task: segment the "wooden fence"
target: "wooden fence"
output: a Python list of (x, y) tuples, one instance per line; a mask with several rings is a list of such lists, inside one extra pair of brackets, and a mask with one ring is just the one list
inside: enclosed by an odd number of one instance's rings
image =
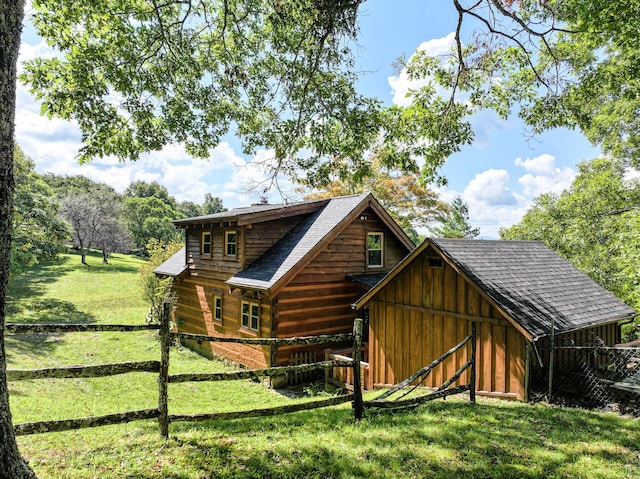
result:
[[(170, 423), (178, 421), (204, 421), (269, 416), (332, 406), (346, 402), (352, 402), (355, 419), (363, 418), (365, 404), (362, 397), (361, 356), (363, 320), (355, 319), (353, 334), (326, 335), (283, 339), (269, 338), (224, 338), (170, 332), (169, 315), (165, 312), (160, 325), (51, 325), (7, 324), (4, 331), (9, 334), (88, 332), (110, 331), (127, 332), (146, 330), (159, 330), (161, 354), (159, 361), (130, 362), (87, 366), (77, 366), (28, 370), (7, 370), (7, 381), (52, 378), (80, 378), (101, 377), (134, 372), (148, 372), (158, 374), (158, 408), (138, 410), (106, 415), (72, 419), (14, 424), (15, 435), (25, 435), (37, 433), (62, 431), (123, 423), (144, 419), (157, 419), (160, 435), (168, 439)], [(168, 403), (168, 384), (195, 381), (212, 381), (250, 379), (264, 377), (298, 375), (313, 371), (326, 370), (333, 368), (350, 368), (353, 387), (351, 393), (322, 400), (268, 408), (242, 411), (194, 414), (169, 414)], [(253, 370), (236, 371), (217, 373), (193, 373), (169, 374), (169, 359), (170, 345), (173, 338), (252, 344), (282, 344), (291, 345), (328, 343), (353, 339), (352, 358), (345, 357), (312, 363)], [(438, 397), (467, 390), (471, 390), (471, 396), (474, 401), (473, 387), (458, 387), (440, 393)], [(366, 404), (375, 407), (382, 407), (386, 395)], [(472, 344), (472, 358), (467, 364), (475, 362), (475, 340)], [(444, 390), (460, 376), (460, 370), (444, 388)], [(473, 367), (471, 383), (475, 383), (475, 371)], [(410, 378), (409, 383), (403, 382), (402, 388), (415, 379)]]
[(130, 362), (85, 366), (77, 366), (23, 370), (7, 370), (7, 380), (12, 381), (51, 378), (84, 378), (101, 377), (134, 372), (148, 372), (158, 374), (158, 408), (138, 410), (106, 415), (72, 419), (14, 424), (15, 435), (24, 435), (118, 424), (143, 419), (157, 419), (160, 434), (167, 439), (169, 432), (169, 423), (177, 421), (197, 421), (231, 419), (249, 417), (268, 416), (331, 406), (350, 401), (354, 403), (354, 413), (357, 419), (362, 418), (362, 391), (358, 387), (352, 393), (322, 400), (262, 409), (234, 412), (175, 415), (168, 414), (168, 384), (192, 381), (206, 381), (235, 380), (265, 377), (297, 375), (334, 367), (351, 367), (358, 361), (326, 361), (273, 368), (215, 373), (203, 373), (169, 374), (169, 359), (170, 345), (173, 338), (178, 338), (250, 344), (320, 344), (353, 339), (355, 349), (361, 347), (356, 343), (362, 340), (362, 320), (357, 319), (354, 324), (354, 334), (327, 335), (281, 339), (271, 338), (225, 338), (175, 333), (170, 332), (169, 315), (165, 312), (160, 325), (102, 325), (70, 324), (5, 324), (5, 333), (13, 334), (88, 332), (99, 332), (103, 331), (128, 332), (147, 330), (159, 330), (161, 352), (159, 361)]

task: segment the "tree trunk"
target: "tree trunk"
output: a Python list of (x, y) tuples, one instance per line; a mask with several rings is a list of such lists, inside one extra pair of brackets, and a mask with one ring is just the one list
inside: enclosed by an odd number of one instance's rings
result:
[(4, 327), (6, 311), (7, 285), (9, 277), (14, 183), (13, 165), (15, 108), (16, 104), (16, 66), (20, 42), (21, 28), (24, 11), (24, 0), (1, 0), (0, 5), (0, 477), (17, 479), (36, 478), (35, 474), (19, 454), (12, 423), (6, 374), (6, 360), (4, 340)]

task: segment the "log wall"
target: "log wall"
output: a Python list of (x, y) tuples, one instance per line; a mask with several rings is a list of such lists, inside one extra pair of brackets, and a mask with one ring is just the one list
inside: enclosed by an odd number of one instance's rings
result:
[[(475, 286), (469, 283), (445, 262), (435, 260), (435, 252), (430, 256), (428, 249), (375, 296), (369, 304), (369, 339), (370, 387), (393, 385), (403, 380), (450, 349), (470, 333), (470, 322), (478, 322), (476, 390), (478, 394), (521, 399), (525, 398), (525, 340), (515, 328), (483, 297)], [(466, 361), (470, 352), (468, 348), (459, 351), (434, 369), (425, 384), (429, 387), (438, 387)], [(469, 383), (468, 372), (465, 372), (456, 385)]]
[[(230, 291), (225, 281), (235, 273), (245, 268), (277, 242), (300, 221), (302, 217), (275, 219), (271, 221), (236, 227), (232, 224), (217, 224), (187, 230), (187, 241), (189, 272), (186, 278), (174, 284), (174, 291), (179, 299), (174, 316), (180, 332), (196, 334), (229, 336), (286, 337), (332, 334), (352, 332), (354, 314), (350, 307), (365, 291), (348, 276), (389, 271), (409, 252), (405, 246), (375, 213), (369, 207), (361, 215), (365, 220), (358, 218), (349, 224), (308, 263), (301, 263), (294, 271), (293, 279), (272, 297), (265, 293)], [(346, 346), (342, 344), (303, 346), (252, 346), (227, 343), (196, 343), (189, 341), (188, 346), (204, 354), (215, 354), (252, 368), (257, 368), (288, 364), (290, 356), (305, 350), (315, 352), (321, 358), (325, 349)], [(256, 334), (240, 328), (240, 307), (243, 299), (260, 302), (260, 332)], [(384, 232), (384, 267), (367, 268), (367, 232)], [(238, 253), (236, 259), (224, 256), (224, 230), (234, 229), (238, 235)], [(200, 243), (203, 230), (212, 231), (212, 250), (210, 255), (200, 254)], [(213, 320), (215, 295), (223, 297), (223, 321)]]

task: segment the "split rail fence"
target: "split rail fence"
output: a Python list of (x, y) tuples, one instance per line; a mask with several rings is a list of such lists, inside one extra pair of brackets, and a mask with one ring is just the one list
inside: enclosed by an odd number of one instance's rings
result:
[[(362, 397), (361, 362), (363, 320), (355, 319), (353, 334), (326, 335), (283, 339), (269, 338), (224, 338), (170, 332), (169, 317), (166, 311), (159, 325), (81, 325), (69, 324), (59, 325), (5, 324), (5, 333), (12, 334), (90, 332), (130, 332), (146, 330), (159, 330), (161, 355), (159, 361), (130, 362), (85, 366), (77, 366), (24, 370), (7, 370), (7, 380), (12, 381), (51, 378), (90, 378), (110, 376), (132, 372), (146, 372), (158, 374), (158, 407), (106, 415), (72, 419), (23, 423), (14, 425), (15, 435), (25, 435), (47, 432), (54, 432), (116, 424), (146, 419), (157, 419), (160, 435), (168, 439), (170, 423), (180, 421), (210, 421), (254, 417), (269, 416), (332, 406), (347, 402), (352, 402), (355, 419), (363, 418), (365, 404)], [(181, 382), (235, 380), (265, 377), (297, 375), (320, 370), (334, 368), (352, 368), (353, 387), (350, 393), (326, 399), (268, 408), (241, 411), (194, 414), (169, 414), (168, 403), (168, 384)], [(193, 373), (169, 374), (169, 357), (170, 345), (173, 338), (181, 338), (204, 341), (232, 342), (245, 344), (274, 345), (325, 344), (334, 342), (353, 340), (353, 358), (332, 359), (314, 363), (260, 369), (214, 373)], [(458, 379), (462, 370), (440, 388), (447, 391), (439, 391), (428, 396), (434, 398), (469, 390), (472, 400), (476, 399), (471, 385), (475, 383), (475, 361), (471, 360), (465, 366), (472, 368), (470, 385), (446, 388)], [(383, 405), (388, 394), (366, 404), (373, 407), (391, 407)], [(413, 377), (394, 388), (393, 392), (417, 379)], [(472, 358), (475, 358), (475, 341), (472, 341)], [(471, 336), (458, 345), (459, 349), (470, 340)], [(426, 375), (424, 368), (416, 377)], [(453, 349), (446, 356), (452, 354)]]

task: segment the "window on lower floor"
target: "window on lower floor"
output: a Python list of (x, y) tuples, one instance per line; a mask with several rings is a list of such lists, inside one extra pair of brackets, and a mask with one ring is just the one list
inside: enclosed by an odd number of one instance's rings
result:
[(221, 322), (222, 320), (222, 297), (220, 296), (214, 296), (214, 320)]
[(258, 303), (253, 302), (243, 301), (241, 304), (241, 327), (255, 331), (259, 331), (259, 318), (260, 308)]

